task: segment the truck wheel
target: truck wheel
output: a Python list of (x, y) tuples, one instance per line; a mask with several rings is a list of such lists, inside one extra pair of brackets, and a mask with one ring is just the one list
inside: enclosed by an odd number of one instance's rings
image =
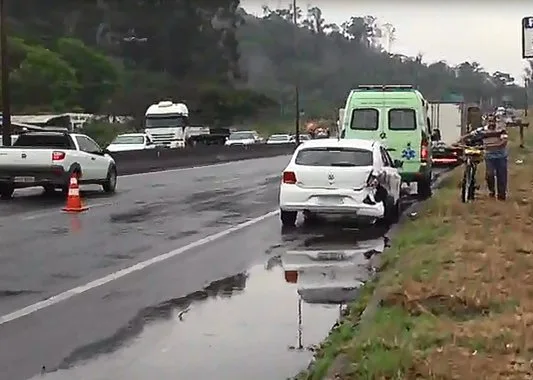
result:
[(0, 199), (6, 199), (4, 200), (10, 199), (12, 198), (14, 191), (14, 186), (10, 185), (0, 185)]
[(294, 227), (296, 222), (297, 216), (297, 212), (295, 211), (288, 211), (280, 210), (280, 217), (282, 224), (283, 227)]
[(104, 192), (109, 193), (114, 193), (116, 189), (117, 181), (117, 172), (115, 167), (111, 167), (108, 172), (106, 180), (102, 185)]
[(417, 189), (418, 197), (421, 199), (427, 199), (431, 197), (432, 196), (431, 179), (431, 175), (428, 175), (421, 180), (417, 182)]

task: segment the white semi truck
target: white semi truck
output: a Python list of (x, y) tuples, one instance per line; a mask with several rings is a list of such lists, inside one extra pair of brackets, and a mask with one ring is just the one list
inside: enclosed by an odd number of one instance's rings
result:
[(172, 149), (185, 147), (185, 130), (189, 123), (189, 111), (187, 105), (183, 103), (175, 103), (165, 100), (149, 106), (145, 114), (145, 131), (151, 138), (155, 145), (164, 146)]
[(185, 103), (175, 103), (170, 100), (163, 100), (148, 107), (145, 116), (144, 125), (145, 131), (150, 137), (156, 146), (162, 146), (173, 149), (179, 148), (183, 148), (188, 145), (205, 144), (203, 145), (218, 144), (223, 144), (230, 133), (228, 128), (211, 128), (200, 125), (191, 125), (189, 121), (189, 109)]

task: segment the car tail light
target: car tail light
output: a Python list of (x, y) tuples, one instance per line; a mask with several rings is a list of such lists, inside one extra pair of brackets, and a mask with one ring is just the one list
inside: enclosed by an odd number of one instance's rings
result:
[(287, 172), (283, 172), (282, 181), (285, 184), (296, 184), (297, 181), (295, 173), (291, 171), (285, 171)]
[(429, 157), (428, 143), (426, 139), (422, 139), (421, 145), (421, 149), (420, 153), (421, 157), (421, 160), (427, 160)]
[(298, 272), (296, 271), (285, 271), (284, 274), (285, 280), (287, 283), (291, 283), (293, 284), (297, 283), (298, 277)]
[(52, 152), (52, 161), (60, 161), (64, 159), (66, 155), (65, 152), (59, 151), (56, 151)]

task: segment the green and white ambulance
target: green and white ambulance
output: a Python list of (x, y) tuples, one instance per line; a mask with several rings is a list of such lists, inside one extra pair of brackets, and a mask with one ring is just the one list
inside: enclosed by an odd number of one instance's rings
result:
[(428, 116), (428, 102), (419, 91), (408, 85), (363, 85), (350, 91), (344, 109), (339, 111), (339, 126), (341, 138), (349, 139), (353, 138), (373, 140), (379, 141), (386, 146), (392, 158), (403, 161), (403, 166), (400, 170), (402, 181), (409, 184), (416, 182), (418, 186), (418, 195), (424, 198), (430, 197), (432, 193), (431, 188), (432, 164), (431, 155), (431, 128)]

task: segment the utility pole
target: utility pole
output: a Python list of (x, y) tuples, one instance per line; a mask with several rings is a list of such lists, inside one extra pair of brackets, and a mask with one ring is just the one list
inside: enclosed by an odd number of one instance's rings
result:
[(524, 80), (525, 94), (524, 92), (525, 100), (525, 105), (524, 116), (528, 116), (529, 99), (528, 98), (529, 93), (530, 79), (527, 77), (525, 77)]
[(0, 48), (1, 82), (2, 106), (2, 140), (4, 146), (11, 146), (11, 121), (10, 102), (9, 79), (8, 47), (6, 25), (7, 20), (6, 11), (5, 0), (0, 0)]
[[(295, 83), (294, 87), (295, 95), (295, 135), (296, 145), (299, 145), (300, 141), (300, 134), (299, 130), (300, 120), (300, 110), (299, 87), (299, 72), (297, 69), (295, 76)], [(293, 12), (294, 32), (294, 36), (293, 40), (294, 46), (293, 45), (294, 54), (297, 59), (298, 45), (297, 40), (298, 26), (297, 7), (296, 0), (293, 0)]]

